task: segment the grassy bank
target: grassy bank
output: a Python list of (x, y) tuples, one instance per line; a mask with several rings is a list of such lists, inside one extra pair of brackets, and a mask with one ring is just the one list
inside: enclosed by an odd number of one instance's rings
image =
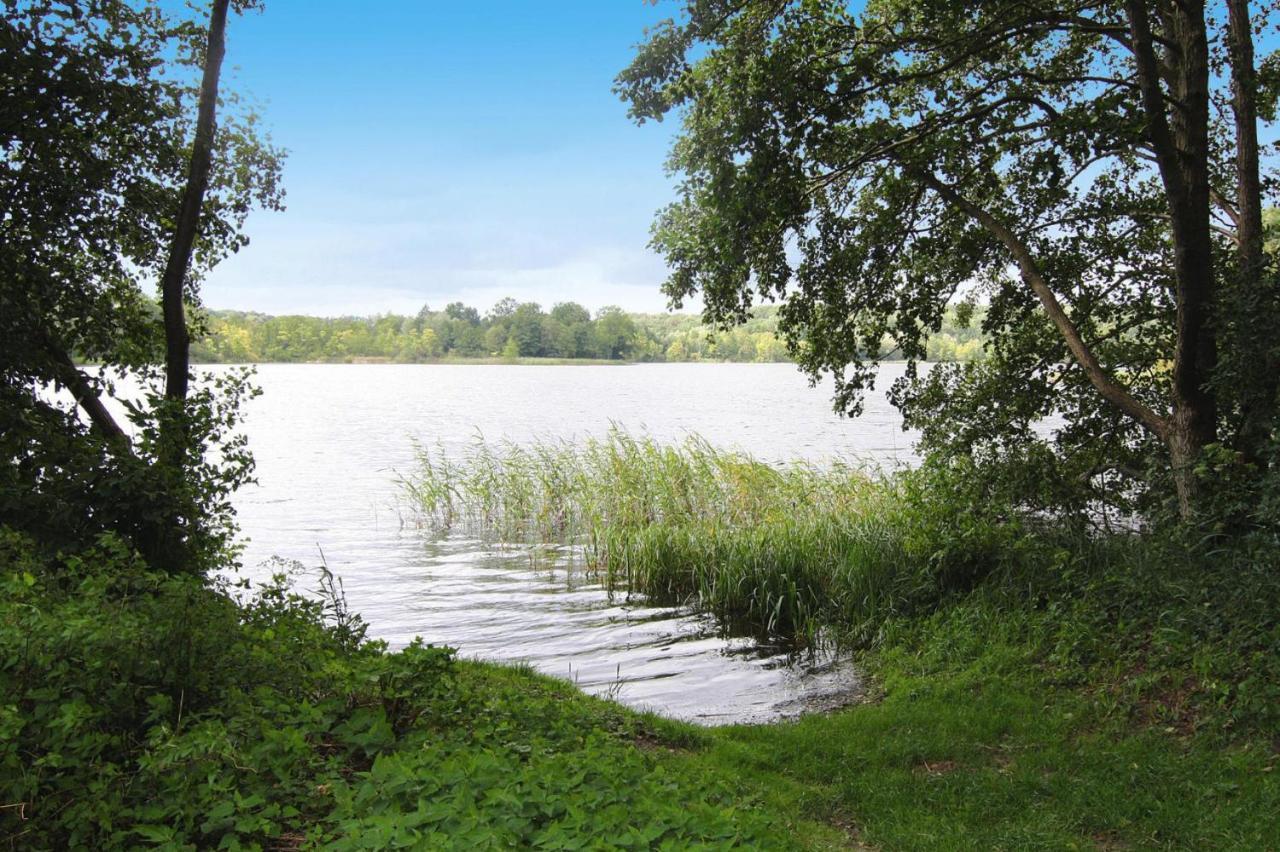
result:
[(426, 522), (449, 528), (471, 523), (510, 541), (577, 540), (583, 568), (675, 598), (693, 597), (745, 629), (854, 647), (875, 688), (870, 703), (789, 724), (707, 730), (640, 715), (524, 670), (458, 661), (448, 650), (414, 646), (394, 654), (370, 641), (328, 577), (303, 576), (303, 596), (282, 581), (251, 592), (152, 574), (117, 541), (75, 554), (43, 555), (13, 533), (0, 537), (0, 838), (19, 848), (724, 848), (1036, 849), (1274, 848), (1280, 799), (1280, 572), (1274, 542), (1256, 538), (1200, 550), (1137, 535), (1093, 537), (1018, 523), (992, 506), (957, 504), (965, 472), (941, 470), (879, 481), (851, 468), (771, 467), (696, 442), (677, 449), (618, 436), (591, 445), (477, 449), (471, 460), (423, 456), (432, 467), (413, 479)]
[(796, 643), (837, 642), (855, 650), (883, 687), (882, 701), (828, 718), (717, 733), (704, 760), (719, 772), (800, 783), (799, 800), (784, 806), (830, 825), (856, 825), (864, 839), (895, 848), (1270, 847), (1279, 788), (1272, 773), (1280, 746), (1280, 548), (1267, 536), (1185, 542), (1162, 534), (1103, 534), (1052, 526), (982, 501), (963, 465), (879, 477), (850, 466), (768, 465), (697, 440), (673, 447), (615, 432), (599, 440), (528, 447), (477, 444), (464, 458), (423, 452), (418, 474), (407, 485), (428, 522), (441, 528), (468, 527), (509, 542), (577, 542), (583, 564), (614, 586), (715, 611), (728, 626)]

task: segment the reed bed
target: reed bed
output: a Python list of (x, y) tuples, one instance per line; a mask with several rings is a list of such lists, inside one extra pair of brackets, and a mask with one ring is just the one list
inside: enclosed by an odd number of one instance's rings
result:
[(440, 530), (459, 529), (522, 545), (572, 545), (586, 569), (597, 573), (609, 589), (643, 593), (657, 602), (689, 604), (714, 613), (728, 626), (804, 645), (824, 636), (860, 637), (911, 599), (911, 574), (900, 570), (909, 560), (896, 482), (843, 462), (820, 466), (799, 462), (772, 466), (743, 453), (719, 449), (697, 435), (672, 445), (614, 429), (603, 437), (576, 441), (542, 441), (529, 445), (479, 440), (456, 458), (439, 449), (420, 449), (417, 470), (403, 485), (422, 521)]

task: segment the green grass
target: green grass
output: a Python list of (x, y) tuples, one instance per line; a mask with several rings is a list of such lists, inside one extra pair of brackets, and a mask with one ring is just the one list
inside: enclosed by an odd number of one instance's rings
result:
[(947, 595), (928, 613), (888, 618), (861, 662), (880, 686), (880, 700), (826, 717), (811, 717), (797, 723), (718, 731), (702, 760), (718, 774), (747, 776), (780, 790), (779, 777), (801, 791), (793, 805), (812, 820), (855, 826), (861, 841), (886, 849), (1092, 849), (1275, 849), (1280, 793), (1280, 575), (1273, 543), (1237, 543), (1233, 549), (1199, 554), (1140, 537), (1098, 540), (1067, 550), (1029, 536), (1020, 543), (1024, 559), (987, 576), (970, 591)]
[(810, 819), (852, 827), (862, 842), (887, 849), (1053, 849), (1090, 848), (1269, 849), (1276, 843), (1274, 815), (1280, 808), (1275, 751), (1264, 736), (1231, 742), (1123, 723), (1081, 692), (1045, 687), (1016, 647), (992, 646), (967, 666), (923, 676), (908, 676), (893, 659), (876, 666), (886, 683), (881, 702), (791, 724), (717, 732), (697, 761), (717, 774), (750, 778), (761, 787), (791, 788), (794, 806)]

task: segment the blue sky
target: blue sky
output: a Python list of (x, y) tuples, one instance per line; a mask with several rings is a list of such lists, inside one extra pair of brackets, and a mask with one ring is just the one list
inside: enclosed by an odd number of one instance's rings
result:
[(484, 310), (503, 295), (544, 304), (574, 299), (593, 309), (612, 303), (630, 310), (663, 310), (663, 262), (646, 247), (652, 214), (675, 196), (662, 166), (675, 128), (672, 122), (636, 127), (611, 91), (612, 79), (628, 62), (646, 27), (679, 11), (675, 4), (625, 0), (455, 2), (395, 0), (364, 4), (326, 0), (267, 0), (265, 11), (230, 20), (224, 85), (256, 98), (274, 141), (290, 151), (284, 172), (288, 209), (281, 214), (255, 213), (248, 222), (251, 246), (213, 271), (202, 291), (208, 307), (326, 315), (409, 312), (459, 299)]

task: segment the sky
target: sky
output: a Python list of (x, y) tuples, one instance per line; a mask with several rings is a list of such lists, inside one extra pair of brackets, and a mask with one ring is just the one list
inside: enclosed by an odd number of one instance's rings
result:
[(284, 168), (286, 212), (255, 212), (247, 224), (251, 245), (212, 271), (202, 290), (208, 308), (333, 316), (408, 313), (458, 300), (485, 310), (505, 295), (549, 307), (558, 301), (578, 301), (593, 310), (612, 304), (631, 311), (664, 311), (664, 263), (647, 245), (653, 214), (675, 198), (674, 183), (662, 168), (676, 128), (674, 122), (636, 126), (611, 90), (614, 76), (627, 65), (646, 28), (679, 11), (675, 3), (640, 0), (489, 0), (384, 0), (370, 4), (321, 0), (266, 0), (265, 9), (229, 21), (223, 85), (255, 99), (273, 141), (289, 151)]

